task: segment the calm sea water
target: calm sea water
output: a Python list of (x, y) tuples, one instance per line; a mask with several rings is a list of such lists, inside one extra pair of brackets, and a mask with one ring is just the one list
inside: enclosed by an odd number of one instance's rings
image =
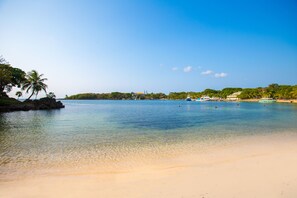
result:
[(64, 101), (66, 109), (46, 111), (13, 112), (0, 114), (0, 176), (4, 176), (37, 170), (69, 166), (78, 167), (83, 164), (100, 164), (104, 167), (111, 162), (125, 161), (138, 158), (145, 159), (152, 154), (158, 156), (167, 155), (193, 149), (193, 145), (204, 145), (214, 141), (225, 141), (232, 137), (259, 134), (291, 132), (297, 132), (297, 104), (270, 104), (264, 105), (259, 103), (207, 102), (165, 101), (99, 101), (95, 100), (83, 101)]

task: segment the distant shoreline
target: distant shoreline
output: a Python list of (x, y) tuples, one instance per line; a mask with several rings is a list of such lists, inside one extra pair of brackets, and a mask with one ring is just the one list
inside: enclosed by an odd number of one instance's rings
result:
[[(232, 101), (224, 99), (223, 99), (219, 101), (209, 101), (212, 102), (259, 102), (260, 99), (244, 99)], [(106, 101), (111, 100), (118, 101), (122, 101), (122, 99), (75, 99), (64, 98), (60, 99), (56, 99), (59, 100), (99, 100)], [(297, 99), (279, 99), (275, 101), (278, 103), (297, 103)], [(144, 99), (141, 101), (154, 101), (152, 100), (158, 101), (162, 100), (169, 101), (185, 101), (181, 99)], [(135, 101), (132, 99), (124, 99), (127, 101)], [(194, 100), (193, 102), (195, 102)]]
[[(277, 99), (276, 102), (279, 103), (297, 103), (297, 99), (287, 99), (289, 100), (281, 99)], [(241, 100), (237, 100), (240, 102), (259, 102), (259, 99), (243, 99)]]
[(284, 103), (296, 103), (297, 97), (297, 85), (287, 85), (271, 84), (266, 87), (249, 88), (231, 87), (224, 88), (220, 90), (210, 89), (205, 89), (204, 91), (196, 92), (191, 91), (189, 92), (181, 91), (183, 92), (170, 92), (167, 94), (161, 92), (157, 93), (152, 92), (150, 93), (146, 91), (142, 92), (121, 92), (99, 93), (79, 93), (71, 96), (66, 95), (64, 99), (86, 99), (119, 100), (180, 100), (184, 100), (197, 99), (205, 101), (206, 100), (221, 101), (240, 101), (238, 100), (250, 102), (257, 101), (262, 98), (269, 98), (277, 100)]

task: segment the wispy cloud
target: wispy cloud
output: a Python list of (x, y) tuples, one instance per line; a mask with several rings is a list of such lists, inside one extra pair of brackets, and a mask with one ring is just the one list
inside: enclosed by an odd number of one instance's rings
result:
[(213, 73), (213, 71), (211, 70), (207, 70), (203, 72), (200, 73), (203, 75), (209, 75)]
[(192, 67), (190, 66), (186, 66), (188, 67), (184, 67), (183, 71), (187, 73), (191, 72), (192, 71)]
[(172, 71), (177, 71), (178, 69), (178, 67), (172, 67)]
[(221, 72), (223, 73), (215, 73), (214, 77), (215, 76), (217, 78), (223, 78), (227, 76), (227, 73)]

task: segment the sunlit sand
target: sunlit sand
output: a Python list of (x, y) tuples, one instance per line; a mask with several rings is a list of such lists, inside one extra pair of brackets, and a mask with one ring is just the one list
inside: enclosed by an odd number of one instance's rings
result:
[(42, 175), (35, 174), (29, 176), (27, 175), (18, 179), (2, 181), (0, 184), (0, 197), (206, 197), (279, 197), (296, 197), (297, 193), (297, 175), (296, 171), (297, 163), (297, 135), (293, 133), (284, 133), (261, 136), (253, 136), (236, 138), (227, 144), (223, 145), (222, 144), (214, 145), (202, 152), (196, 152), (184, 154), (180, 154), (173, 157), (167, 157), (152, 161), (146, 165), (142, 164), (127, 168), (128, 167), (118, 168), (113, 170), (103, 171), (97, 168), (95, 164), (89, 167), (83, 169), (75, 170), (70, 169), (64, 172)]

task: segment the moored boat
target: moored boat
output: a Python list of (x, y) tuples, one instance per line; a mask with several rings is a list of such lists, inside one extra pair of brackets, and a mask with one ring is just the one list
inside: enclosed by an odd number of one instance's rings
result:
[(261, 98), (259, 101), (259, 103), (272, 103), (276, 102), (276, 100), (272, 98)]
[(192, 101), (191, 97), (190, 96), (186, 96), (188, 97), (184, 100), (188, 101)]
[(204, 96), (202, 97), (197, 99), (196, 101), (200, 102), (209, 101), (212, 99), (208, 96)]

